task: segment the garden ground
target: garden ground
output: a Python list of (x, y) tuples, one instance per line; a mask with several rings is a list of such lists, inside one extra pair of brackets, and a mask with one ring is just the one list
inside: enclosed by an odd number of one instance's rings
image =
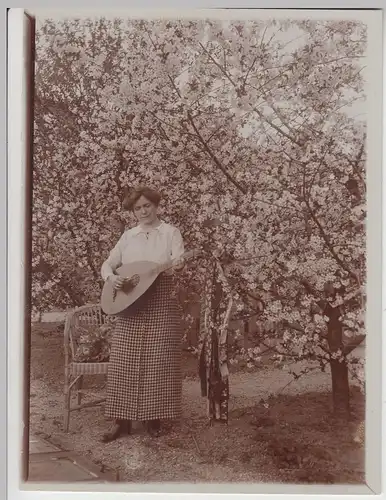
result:
[[(332, 414), (330, 390), (330, 373), (315, 372), (292, 382), (292, 376), (266, 362), (263, 367), (250, 371), (233, 370), (230, 380), (229, 425), (209, 425), (206, 415), (206, 399), (201, 397), (195, 357), (185, 352), (184, 415), (180, 422), (168, 427), (164, 435), (155, 441), (147, 436), (140, 425), (135, 426), (133, 435), (108, 444), (99, 443), (100, 436), (109, 426), (100, 407), (84, 409), (71, 415), (70, 431), (67, 435), (63, 430), (63, 376), (64, 372), (63, 333), (57, 324), (35, 323), (32, 330), (31, 375), (31, 432), (89, 459), (102, 471), (108, 471), (119, 480), (138, 483), (166, 481), (191, 482), (267, 482), (310, 483), (364, 483), (364, 443), (355, 439), (359, 423), (364, 420), (364, 398), (356, 388), (352, 387), (352, 420), (347, 424), (335, 420)], [(86, 387), (95, 394), (104, 393), (104, 377), (89, 377)], [(291, 366), (294, 371), (305, 366)]]

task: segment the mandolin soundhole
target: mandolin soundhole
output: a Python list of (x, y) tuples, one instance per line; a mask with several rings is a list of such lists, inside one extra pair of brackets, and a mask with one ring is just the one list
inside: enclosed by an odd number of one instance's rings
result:
[(131, 283), (133, 287), (137, 286), (138, 285), (140, 280), (140, 276), (137, 274), (133, 276), (130, 280)]

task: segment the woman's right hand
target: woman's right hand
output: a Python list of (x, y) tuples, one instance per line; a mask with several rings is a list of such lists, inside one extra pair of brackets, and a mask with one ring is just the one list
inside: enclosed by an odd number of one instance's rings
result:
[(110, 280), (112, 284), (114, 289), (118, 290), (122, 288), (126, 280), (127, 279), (123, 277), (118, 275), (110, 275), (108, 279)]

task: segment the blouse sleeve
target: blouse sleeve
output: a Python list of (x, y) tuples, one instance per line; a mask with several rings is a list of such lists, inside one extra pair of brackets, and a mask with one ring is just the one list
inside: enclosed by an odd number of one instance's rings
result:
[(114, 274), (115, 269), (119, 267), (122, 263), (122, 245), (124, 237), (124, 233), (115, 246), (111, 251), (108, 257), (102, 265), (101, 269), (101, 273), (103, 280), (106, 280), (110, 275)]
[(172, 235), (171, 254), (171, 256), (172, 260), (177, 259), (183, 255), (184, 251), (184, 244), (182, 236), (180, 231), (176, 228), (175, 227)]

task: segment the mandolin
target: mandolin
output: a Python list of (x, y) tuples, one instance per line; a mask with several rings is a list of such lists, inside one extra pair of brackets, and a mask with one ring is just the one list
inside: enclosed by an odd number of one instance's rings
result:
[[(124, 316), (127, 309), (143, 295), (150, 287), (161, 273), (174, 267), (175, 261), (172, 260), (162, 264), (146, 261), (140, 261), (123, 265), (116, 269), (114, 273), (127, 278), (121, 289), (116, 290), (110, 280), (106, 280), (103, 287), (101, 298), (101, 307), (104, 312), (109, 315)], [(185, 261), (200, 255), (202, 251), (196, 250), (192, 250), (184, 253), (181, 257)]]

